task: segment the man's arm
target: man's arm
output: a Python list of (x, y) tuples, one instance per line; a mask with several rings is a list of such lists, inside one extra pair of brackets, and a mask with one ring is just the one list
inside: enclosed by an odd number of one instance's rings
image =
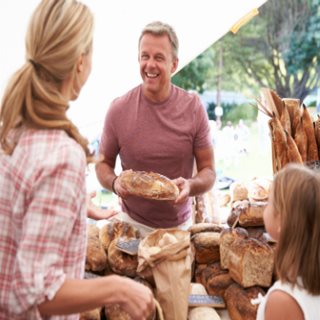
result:
[(195, 150), (195, 156), (197, 168), (197, 173), (195, 176), (188, 180), (181, 177), (175, 180), (175, 183), (179, 186), (180, 191), (179, 197), (176, 199), (176, 203), (180, 203), (186, 200), (187, 197), (193, 196), (197, 195), (202, 194), (211, 189), (215, 181), (216, 177), (215, 169), (214, 164), (214, 156), (213, 147), (208, 148), (200, 149)]
[(190, 192), (189, 196), (193, 196), (205, 193), (213, 187), (216, 177), (214, 162), (214, 156), (213, 147), (208, 148), (195, 150), (195, 156), (197, 167), (198, 173), (193, 177), (189, 180), (190, 184)]
[(122, 198), (126, 198), (128, 196), (128, 192), (121, 186), (114, 171), (115, 165), (115, 160), (105, 160), (102, 162), (97, 163), (95, 167), (98, 180), (103, 187), (115, 193)]
[(116, 177), (116, 175), (114, 171), (115, 165), (115, 160), (104, 160), (104, 161), (97, 163), (95, 167), (97, 179), (103, 187), (111, 191), (113, 191), (112, 189), (112, 185), (113, 181)]

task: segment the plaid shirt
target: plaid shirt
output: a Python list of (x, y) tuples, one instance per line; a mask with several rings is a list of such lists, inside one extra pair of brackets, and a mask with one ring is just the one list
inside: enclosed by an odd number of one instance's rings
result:
[(66, 278), (83, 278), (86, 242), (85, 161), (84, 153), (80, 146), (63, 131), (59, 130), (38, 130), (24, 129), (13, 154), (9, 156), (0, 151), (0, 320), (51, 319), (78, 319), (78, 315), (46, 317), (42, 319), (36, 306), (46, 299), (52, 299), (63, 283)]

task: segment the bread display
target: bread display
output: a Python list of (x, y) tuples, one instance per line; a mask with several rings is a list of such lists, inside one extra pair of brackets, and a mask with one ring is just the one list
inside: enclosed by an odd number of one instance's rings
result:
[(278, 95), (270, 89), (264, 88), (262, 93), (266, 102), (262, 103), (259, 99), (256, 99), (258, 103), (258, 109), (270, 117), (269, 124), (271, 134), (273, 169), (274, 173), (278, 171), (290, 162), (311, 164), (319, 160), (319, 153), (320, 147), (313, 119), (305, 105), (300, 106), (300, 100), (286, 98), (282, 99), (282, 104), (279, 103), (279, 98), (274, 98)]
[(251, 302), (252, 299), (256, 299), (259, 294), (264, 295), (265, 291), (258, 287), (253, 287), (246, 289), (241, 288), (241, 286), (237, 284), (231, 284), (227, 289), (224, 296), (230, 318), (230, 319), (235, 320), (256, 320), (256, 316), (258, 307), (258, 305), (253, 305)]
[[(192, 244), (194, 257), (194, 265), (192, 273), (192, 280), (196, 282), (191, 285), (189, 294), (195, 294), (215, 296), (224, 298), (225, 305), (216, 311), (211, 307), (189, 305), (188, 319), (236, 319), (255, 319), (257, 306), (251, 304), (251, 298), (256, 298), (257, 293), (264, 293), (263, 288), (267, 289), (275, 279), (274, 274), (274, 247), (268, 245), (262, 218), (262, 214), (266, 204), (270, 181), (256, 178), (248, 183), (240, 183), (241, 188), (246, 187), (247, 193), (237, 194), (235, 198), (240, 198), (246, 196), (245, 200), (232, 201), (229, 205), (238, 225), (244, 224), (240, 227), (226, 228), (225, 226), (212, 223), (199, 223), (192, 225), (189, 229), (189, 238)], [(118, 241), (140, 238), (139, 232), (130, 224), (118, 221), (113, 221), (101, 227), (89, 226), (88, 236), (95, 240), (95, 246), (91, 246), (89, 251), (89, 240), (87, 253), (91, 258), (87, 257), (87, 261), (97, 261), (92, 259), (93, 248), (98, 248), (106, 253), (105, 268), (94, 272), (103, 275), (109, 272), (133, 278), (146, 285), (157, 295), (157, 290), (151, 268), (146, 268), (150, 273), (146, 282), (146, 275), (137, 273), (138, 260), (136, 255), (130, 255), (116, 247)], [(132, 318), (118, 305), (108, 305), (102, 310), (95, 310), (81, 315), (82, 319), (94, 319), (128, 320)], [(175, 245), (179, 239), (169, 230), (162, 230), (161, 235), (156, 238), (154, 243), (149, 243), (149, 253), (158, 256), (161, 251)], [(171, 279), (173, 275), (168, 273), (166, 278)], [(97, 270), (96, 263), (93, 268)]]
[(168, 178), (158, 173), (141, 171), (125, 170), (119, 176), (119, 182), (123, 188), (127, 190), (131, 195), (133, 195), (149, 199), (160, 200), (175, 200), (179, 194), (179, 190), (176, 184), (174, 183)]

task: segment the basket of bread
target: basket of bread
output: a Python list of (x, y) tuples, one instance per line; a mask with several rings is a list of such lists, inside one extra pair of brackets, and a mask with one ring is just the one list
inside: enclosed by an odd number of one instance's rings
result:
[(306, 105), (300, 103), (300, 99), (286, 98), (280, 98), (276, 92), (266, 88), (261, 89), (262, 99), (256, 99), (259, 110), (270, 117), (269, 123), (272, 145), (272, 154), (273, 168), (274, 174), (290, 162), (303, 163), (313, 168), (319, 167), (320, 133), (320, 117), (315, 122)]

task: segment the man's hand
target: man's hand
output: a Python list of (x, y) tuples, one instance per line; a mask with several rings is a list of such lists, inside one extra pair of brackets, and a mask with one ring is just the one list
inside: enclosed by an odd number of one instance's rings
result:
[(113, 188), (116, 194), (120, 197), (124, 199), (128, 197), (129, 195), (128, 191), (122, 187), (122, 186), (120, 182), (118, 176), (114, 182)]
[(175, 204), (179, 204), (184, 202), (187, 201), (187, 200), (190, 195), (190, 184), (189, 180), (188, 180), (181, 177), (178, 178), (173, 180), (173, 181), (178, 187), (180, 191), (180, 192), (177, 198), (174, 202)]

